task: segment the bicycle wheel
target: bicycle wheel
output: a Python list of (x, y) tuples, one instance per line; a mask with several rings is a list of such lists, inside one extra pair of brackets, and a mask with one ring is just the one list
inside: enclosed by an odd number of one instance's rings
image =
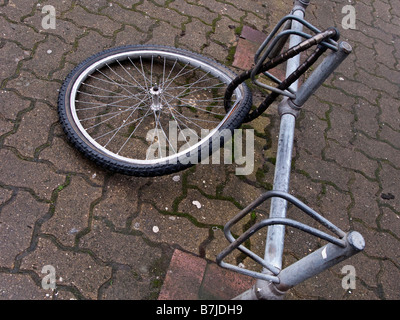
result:
[(244, 84), (237, 87), (233, 95), (232, 106), (226, 113), (223, 102), (225, 89), (235, 76), (231, 70), (206, 57), (184, 50), (170, 47), (146, 45), (133, 45), (110, 49), (97, 54), (80, 63), (67, 77), (61, 88), (58, 101), (58, 110), (61, 124), (68, 138), (77, 149), (97, 164), (110, 170), (129, 175), (152, 176), (167, 174), (184, 169), (198, 162), (204, 156), (208, 157), (212, 149), (210, 146), (217, 141), (222, 130), (226, 129), (231, 130), (239, 126), (251, 107), (251, 94)]

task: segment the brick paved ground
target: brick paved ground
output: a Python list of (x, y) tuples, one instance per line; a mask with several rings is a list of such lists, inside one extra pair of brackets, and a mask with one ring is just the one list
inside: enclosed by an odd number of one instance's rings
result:
[[(245, 25), (266, 33), (291, 7), (291, 1), (185, 0), (86, 0), (44, 1), (0, 0), (0, 271), (0, 299), (158, 299), (175, 248), (211, 263), (227, 243), (219, 227), (242, 208), (271, 187), (279, 126), (275, 107), (249, 125), (256, 131), (255, 172), (248, 176), (235, 176), (234, 165), (198, 166), (175, 175), (153, 178), (137, 178), (108, 173), (86, 160), (67, 143), (57, 118), (56, 107), (58, 91), (64, 78), (78, 62), (101, 50), (123, 44), (163, 44), (189, 49), (213, 58), (227, 65), (232, 65), (240, 31)], [(342, 30), (342, 7), (349, 1), (320, 1), (309, 8), (307, 18), (322, 28), (336, 25), (354, 48), (354, 52), (308, 103), (297, 123), (291, 192), (345, 230), (354, 229), (362, 233), (366, 241), (365, 251), (291, 290), (287, 299), (400, 299), (399, 249), (400, 229), (400, 104), (399, 100), (400, 8), (394, 0), (359, 0), (355, 5), (357, 17), (355, 30)], [(284, 262), (289, 264), (320, 246), (322, 242), (288, 228), (286, 238)], [(356, 290), (345, 291), (342, 287), (341, 268), (347, 264), (353, 265), (357, 273)], [(56, 269), (57, 289), (52, 292), (41, 288), (42, 268), (50, 264)], [(41, 10), (45, 4), (54, 5), (57, 14), (56, 29), (44, 30), (41, 24), (44, 15)], [(249, 244), (254, 251), (263, 251), (264, 235), (256, 234)], [(253, 263), (236, 253), (235, 259), (249, 269)], [(267, 215), (266, 206), (256, 214), (258, 220)], [(192, 204), (195, 199), (202, 204), (200, 210)], [(159, 226), (159, 232), (153, 233), (153, 226)]]

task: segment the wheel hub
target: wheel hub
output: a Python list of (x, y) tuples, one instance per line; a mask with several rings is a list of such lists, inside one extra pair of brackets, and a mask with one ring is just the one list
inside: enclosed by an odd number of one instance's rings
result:
[(155, 111), (158, 111), (162, 109), (162, 106), (160, 96), (162, 92), (162, 90), (157, 86), (153, 86), (149, 91), (151, 95), (152, 98), (152, 102), (151, 109)]

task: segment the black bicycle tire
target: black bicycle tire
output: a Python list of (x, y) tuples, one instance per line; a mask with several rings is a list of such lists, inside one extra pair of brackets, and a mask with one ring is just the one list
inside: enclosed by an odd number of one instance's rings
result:
[[(237, 76), (234, 72), (221, 64), (212, 59), (190, 51), (174, 47), (154, 45), (127, 45), (108, 49), (95, 54), (78, 64), (69, 74), (64, 81), (61, 87), (58, 98), (58, 113), (60, 122), (69, 142), (87, 158), (96, 164), (110, 171), (133, 176), (142, 176), (147, 177), (164, 175), (174, 173), (191, 167), (194, 163), (182, 163), (179, 160), (173, 163), (149, 164), (133, 164), (113, 158), (103, 153), (91, 145), (78, 130), (72, 119), (69, 109), (69, 97), (71, 93), (71, 89), (77, 79), (82, 72), (91, 65), (100, 60), (108, 56), (128, 51), (137, 50), (157, 50), (184, 55), (210, 65), (229, 76), (232, 80)], [(252, 103), (252, 96), (250, 91), (247, 86), (243, 83), (243, 98), (219, 130), (228, 129), (232, 131), (240, 126), (251, 107)], [(198, 150), (198, 157), (203, 154), (201, 148), (209, 147), (208, 156), (212, 153), (211, 145), (215, 143), (215, 138), (219, 139), (219, 147), (223, 144), (224, 140), (215, 135), (209, 139), (209, 144), (203, 144)]]

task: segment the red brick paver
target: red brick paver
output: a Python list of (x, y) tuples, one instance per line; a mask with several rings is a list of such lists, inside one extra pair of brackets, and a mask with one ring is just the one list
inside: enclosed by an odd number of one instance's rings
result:
[(173, 255), (158, 300), (187, 300), (210, 299), (228, 300), (235, 297), (251, 287), (254, 282), (252, 278), (221, 268), (216, 264), (188, 253), (179, 250), (175, 250)]

